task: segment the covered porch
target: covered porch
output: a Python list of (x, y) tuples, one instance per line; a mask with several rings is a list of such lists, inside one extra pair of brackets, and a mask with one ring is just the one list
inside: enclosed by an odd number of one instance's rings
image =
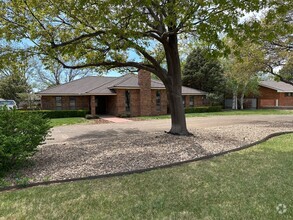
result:
[(94, 116), (99, 114), (100, 115), (114, 115), (116, 110), (116, 96), (114, 95), (91, 95), (90, 98), (90, 114)]

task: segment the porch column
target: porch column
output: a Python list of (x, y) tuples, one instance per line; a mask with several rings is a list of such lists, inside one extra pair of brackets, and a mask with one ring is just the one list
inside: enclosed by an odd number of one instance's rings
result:
[(96, 115), (96, 107), (95, 96), (91, 96), (90, 99), (91, 99), (90, 103), (91, 111), (91, 115), (94, 116)]

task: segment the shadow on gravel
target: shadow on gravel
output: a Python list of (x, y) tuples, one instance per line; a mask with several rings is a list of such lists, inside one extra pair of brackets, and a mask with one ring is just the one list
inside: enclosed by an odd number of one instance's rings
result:
[(245, 122), (244, 124), (259, 125), (266, 127), (283, 128), (289, 128), (293, 129), (293, 121), (276, 121), (272, 122), (264, 121), (253, 121), (249, 122)]
[(100, 131), (95, 131), (89, 132), (86, 134), (84, 134), (70, 138), (69, 137), (68, 141), (84, 141), (96, 139), (105, 138), (114, 138), (118, 136), (125, 135), (139, 134), (143, 133), (143, 132), (137, 129), (122, 129), (118, 131), (113, 129), (108, 129), (110, 130)]

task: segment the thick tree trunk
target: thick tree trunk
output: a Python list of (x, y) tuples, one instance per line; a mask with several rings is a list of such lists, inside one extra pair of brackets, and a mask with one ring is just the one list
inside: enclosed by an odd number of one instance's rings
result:
[(186, 124), (185, 112), (183, 104), (181, 89), (180, 82), (179, 85), (166, 85), (169, 104), (171, 116), (171, 128), (169, 132), (167, 133), (178, 135), (190, 135), (192, 134), (188, 132)]
[(172, 124), (170, 131), (168, 133), (176, 135), (192, 135), (188, 132), (186, 124), (185, 112), (183, 104), (182, 95), (182, 88), (181, 71), (179, 55), (178, 48), (178, 44), (177, 35), (175, 34), (168, 37), (168, 41), (163, 44), (166, 54), (167, 65), (168, 69), (165, 75), (167, 77), (163, 81), (166, 87), (169, 104), (171, 116), (171, 120)]

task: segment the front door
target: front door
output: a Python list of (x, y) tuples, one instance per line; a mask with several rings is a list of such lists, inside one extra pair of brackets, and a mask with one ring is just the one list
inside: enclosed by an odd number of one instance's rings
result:
[(107, 111), (106, 106), (106, 96), (96, 96), (96, 113), (99, 114), (105, 114), (107, 113), (106, 109)]

